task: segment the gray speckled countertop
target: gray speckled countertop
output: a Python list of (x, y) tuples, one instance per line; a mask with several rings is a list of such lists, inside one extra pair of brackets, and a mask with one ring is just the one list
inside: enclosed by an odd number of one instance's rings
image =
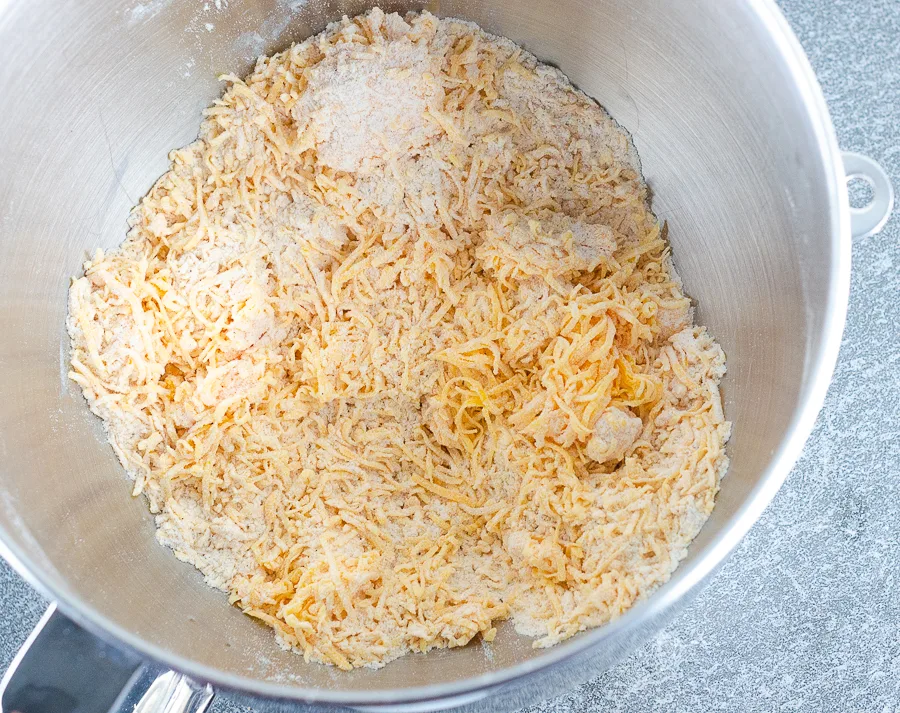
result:
[[(880, 235), (855, 242), (849, 318), (836, 373), (822, 414), (800, 461), (766, 513), (698, 598), (665, 631), (621, 664), (561, 698), (530, 709), (528, 713), (600, 712), (803, 711), (818, 713), (900, 713), (900, 390), (900, 217), (895, 216)], [(807, 51), (824, 89), (842, 148), (866, 153), (882, 163), (900, 188), (900, 0), (781, 0), (781, 5)], [(5, 668), (44, 610), (45, 602), (9, 568), (0, 563), (0, 667)], [(211, 708), (216, 713), (265, 713), (222, 695)]]

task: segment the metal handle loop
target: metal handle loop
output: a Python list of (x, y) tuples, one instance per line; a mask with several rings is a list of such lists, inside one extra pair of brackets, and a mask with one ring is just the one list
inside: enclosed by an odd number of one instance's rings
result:
[(868, 237), (879, 232), (883, 228), (890, 216), (894, 203), (894, 191), (890, 180), (882, 166), (869, 157), (851, 152), (843, 152), (843, 161), (847, 180), (858, 178), (865, 180), (871, 185), (873, 192), (873, 200), (863, 208), (850, 207), (851, 221), (851, 232), (854, 239)]

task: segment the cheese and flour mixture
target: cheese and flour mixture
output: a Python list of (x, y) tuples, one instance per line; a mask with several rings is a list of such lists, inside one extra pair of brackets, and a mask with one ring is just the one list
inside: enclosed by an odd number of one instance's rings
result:
[(96, 254), (70, 289), (71, 375), (105, 425), (116, 453), (156, 515), (159, 539), (246, 612), (274, 628), (282, 645), (342, 668), (382, 664), (405, 653), (492, 639), (504, 618), (544, 647), (614, 618), (666, 581), (710, 512), (727, 460), (723, 449), (729, 433), (717, 386), (724, 372), (724, 354), (704, 328), (695, 326), (628, 138), (600, 107), (522, 49), (466, 23), (419, 14), (402, 18), (376, 9), (258, 63), (246, 81), (227, 76), (228, 89), (206, 112), (198, 141), (171, 154), (171, 167), (135, 209), (127, 239), (118, 250)]

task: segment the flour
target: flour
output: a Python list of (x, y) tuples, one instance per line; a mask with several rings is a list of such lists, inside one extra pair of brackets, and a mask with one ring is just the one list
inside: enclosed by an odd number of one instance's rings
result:
[(126, 243), (108, 254), (96, 253), (69, 291), (72, 378), (80, 385), (130, 477), (156, 517), (158, 539), (248, 614), (272, 626), (281, 645), (340, 668), (379, 666), (403, 654), (493, 639), (503, 618), (544, 647), (614, 618), (666, 581), (714, 506), (729, 431), (718, 392), (725, 356), (704, 328), (695, 326), (627, 137), (602, 109), (515, 45), (464, 23), (423, 13), (402, 18), (376, 9), (258, 63), (246, 81), (231, 76), (223, 97), (208, 108), (198, 141), (171, 154), (171, 167), (135, 209)]
[(378, 52), (347, 43), (305, 72), (308, 86), (291, 111), (303, 140), (305, 132), (316, 149), (319, 163), (340, 171), (391, 171), (382, 157), (393, 153), (409, 155), (420, 152), (427, 141), (438, 134), (440, 128), (427, 120), (426, 112), (438, 94), (437, 87), (428, 83), (425, 78), (434, 68), (425, 46), (414, 44), (405, 38), (392, 43), (390, 52)]

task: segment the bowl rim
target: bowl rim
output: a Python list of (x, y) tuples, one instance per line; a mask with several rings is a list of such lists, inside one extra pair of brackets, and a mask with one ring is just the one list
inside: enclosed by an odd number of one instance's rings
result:
[(813, 130), (828, 189), (831, 250), (835, 258), (830, 269), (824, 324), (816, 357), (810, 365), (808, 384), (800, 399), (791, 422), (760, 479), (739, 510), (723, 528), (721, 535), (696, 559), (679, 567), (671, 580), (614, 621), (548, 649), (529, 660), (491, 672), (451, 682), (403, 688), (344, 691), (271, 682), (225, 672), (172, 653), (125, 630), (71, 592), (55, 588), (50, 579), (0, 527), (0, 554), (20, 575), (44, 597), (56, 602), (63, 613), (98, 637), (151, 661), (223, 690), (271, 700), (369, 706), (439, 702), (470, 702), (474, 695), (560, 663), (600, 646), (606, 639), (638, 630), (641, 624), (667, 610), (723, 563), (767, 507), (798, 459), (823, 404), (836, 363), (847, 312), (849, 298), (851, 251), (850, 214), (840, 149), (821, 88), (801, 44), (774, 0), (742, 0), (774, 43), (799, 92)]

